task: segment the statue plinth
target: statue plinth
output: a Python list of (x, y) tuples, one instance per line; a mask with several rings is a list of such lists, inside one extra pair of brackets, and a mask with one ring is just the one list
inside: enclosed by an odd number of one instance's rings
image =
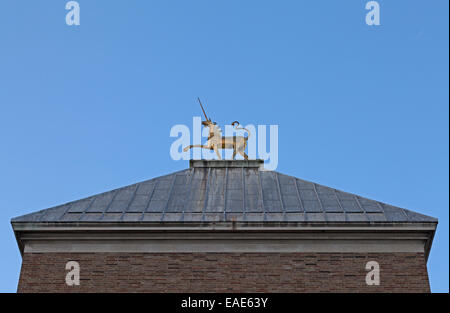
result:
[(231, 168), (235, 167), (240, 168), (263, 168), (264, 161), (262, 159), (246, 160), (219, 160), (191, 159), (190, 162), (190, 167), (193, 168)]

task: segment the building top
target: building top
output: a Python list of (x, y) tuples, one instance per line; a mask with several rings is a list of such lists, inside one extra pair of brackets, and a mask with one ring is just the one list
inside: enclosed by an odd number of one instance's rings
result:
[(199, 223), (234, 222), (250, 222), (268, 223), (272, 222), (327, 223), (437, 223), (437, 219), (404, 209), (276, 172), (262, 170), (262, 160), (191, 160), (189, 169), (184, 170), (131, 185), (51, 208), (21, 216), (12, 219), (12, 224), (40, 223), (58, 223), (75, 224), (87, 222), (104, 223), (126, 223), (145, 222), (154, 223), (195, 222)]

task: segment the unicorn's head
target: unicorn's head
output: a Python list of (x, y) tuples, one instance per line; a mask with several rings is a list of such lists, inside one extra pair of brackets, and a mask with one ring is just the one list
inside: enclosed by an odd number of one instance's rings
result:
[(202, 120), (202, 125), (209, 128), (209, 132), (215, 136), (222, 136), (221, 130), (219, 126), (217, 126), (217, 123), (212, 121), (208, 119), (209, 120), (203, 121)]

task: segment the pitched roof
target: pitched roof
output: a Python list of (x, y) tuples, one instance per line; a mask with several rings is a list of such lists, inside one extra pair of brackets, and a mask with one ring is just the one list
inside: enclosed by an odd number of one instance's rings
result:
[(215, 222), (226, 221), (261, 222), (429, 222), (436, 223), (437, 219), (404, 209), (276, 172), (259, 170), (262, 161), (207, 161), (197, 160), (191, 162), (191, 168), (131, 185), (12, 219), (12, 223), (29, 222), (189, 222)]

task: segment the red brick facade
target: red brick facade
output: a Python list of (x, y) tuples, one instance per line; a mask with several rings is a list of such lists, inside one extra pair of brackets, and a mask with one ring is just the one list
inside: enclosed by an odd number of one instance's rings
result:
[[(24, 253), (18, 288), (18, 292), (430, 292), (425, 258), (423, 253), (366, 253), (362, 254), (352, 253)], [(77, 261), (80, 265), (80, 285), (70, 287), (65, 284), (66, 271), (65, 266), (67, 261)], [(377, 261), (380, 265), (380, 286), (368, 286), (365, 281), (366, 271), (365, 266), (368, 261)]]

